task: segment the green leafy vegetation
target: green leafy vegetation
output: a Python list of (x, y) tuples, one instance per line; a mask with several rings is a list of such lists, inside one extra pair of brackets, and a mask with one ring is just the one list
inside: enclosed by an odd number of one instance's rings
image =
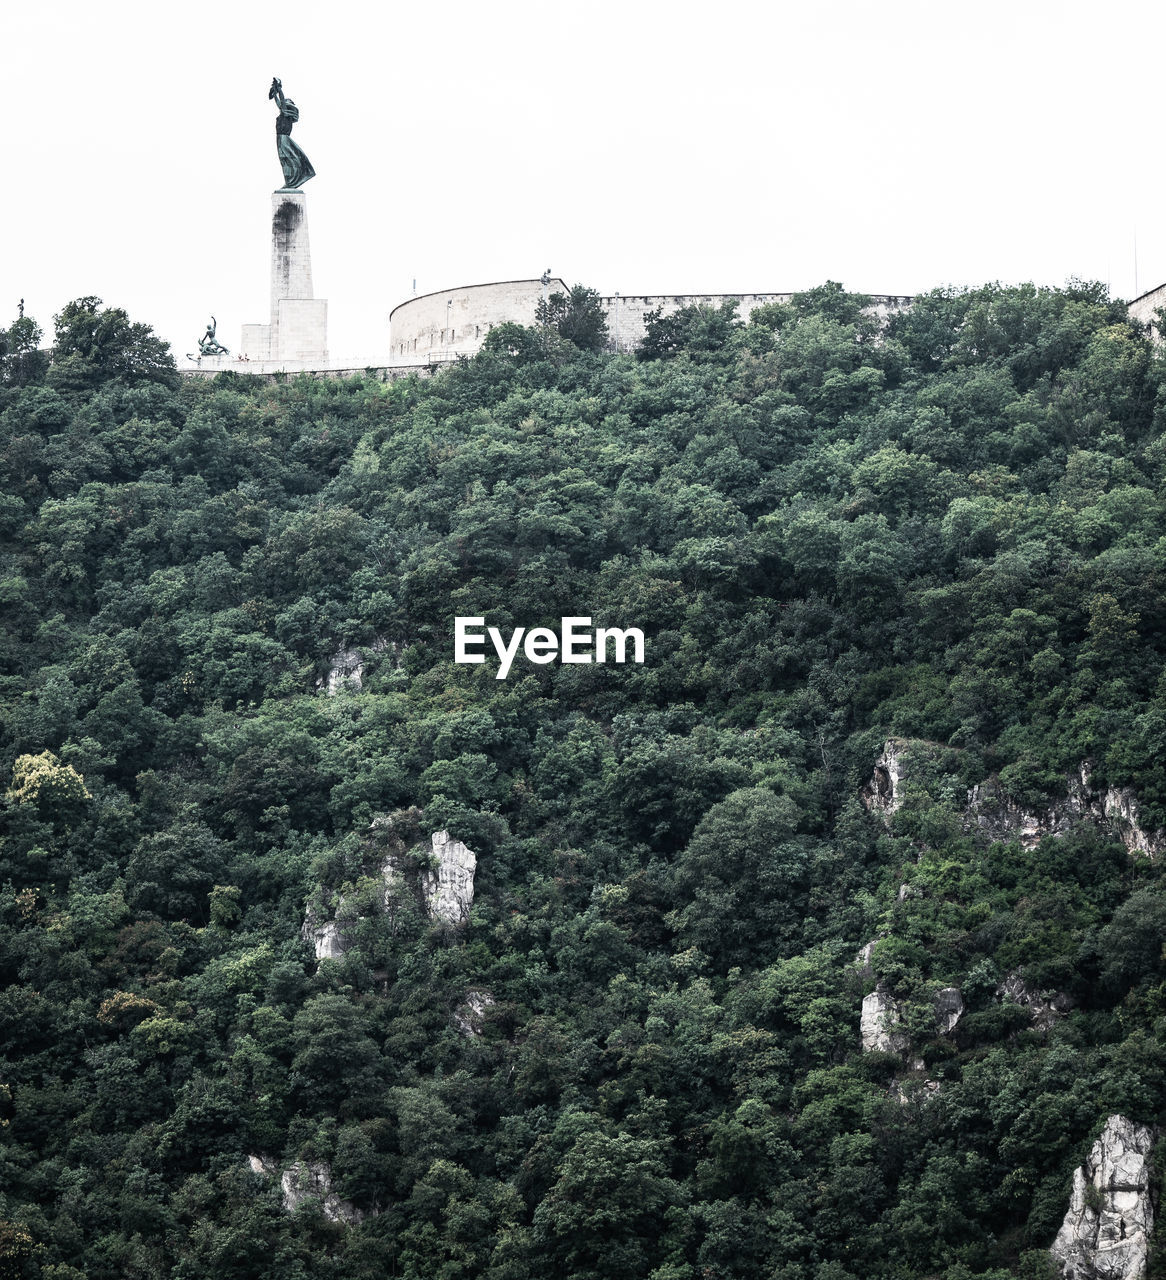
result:
[[(591, 290), (551, 298), (539, 329), (498, 326), (480, 354), (428, 380), (182, 379), (150, 328), (84, 297), (60, 314), (48, 368), (30, 319), (0, 337), (0, 1275), (58, 1280), (175, 1277), (650, 1280), (985, 1280), (1043, 1276), (1075, 1168), (1111, 1112), (1148, 1125), (1166, 1121), (1166, 891), (1160, 864), (1123, 846), (1113, 823), (1073, 820), (1022, 842), (1019, 813), (1067, 812), (1072, 779), (1135, 797), (1144, 831), (1166, 827), (1166, 363), (1098, 286), (933, 291), (884, 324), (834, 284), (738, 319), (732, 307), (653, 317), (637, 357), (605, 353)], [(454, 616), (480, 616), (505, 632), (580, 615), (647, 634), (644, 665), (455, 665)], [(384, 859), (422, 875), (428, 834), (444, 827), (478, 854), (473, 910), (460, 929), (430, 919), (406, 888), (385, 898)], [(909, 1051), (861, 1052), (859, 1010), (877, 981), (896, 1005)], [(285, 1210), (279, 1173), (324, 1165), (352, 1221), (335, 1221), (317, 1195)], [(907, 761), (892, 819), (866, 807), (861, 793), (888, 738)], [(344, 956), (318, 963), (302, 931), (307, 909), (348, 920)], [(936, 1031), (934, 993), (956, 986), (966, 1011), (947, 1035)], [(325, 684), (339, 650), (361, 652), (361, 683)], [(1043, 1022), (1001, 986), (1009, 978), (1054, 1009)]]

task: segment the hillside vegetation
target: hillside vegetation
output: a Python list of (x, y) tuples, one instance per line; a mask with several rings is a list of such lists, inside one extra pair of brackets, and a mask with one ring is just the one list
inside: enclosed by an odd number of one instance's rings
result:
[[(51, 367), (22, 319), (0, 349), (0, 756), (0, 1276), (77, 1280), (197, 1278), (484, 1280), (1043, 1280), (1076, 1167), (1109, 1114), (1166, 1121), (1166, 891), (1160, 861), (1129, 851), (1104, 821), (1021, 842), (1007, 815), (1062, 803), (1085, 761), (1093, 790), (1130, 789), (1145, 831), (1166, 827), (1166, 363), (1098, 286), (935, 291), (882, 327), (833, 284), (737, 322), (731, 308), (654, 320), (642, 358), (583, 350), (554, 329), (497, 329), (483, 353), (427, 380), (181, 379), (150, 330), (83, 298), (62, 313)], [(471, 666), (454, 664), (454, 616), (481, 616), (505, 633), (578, 616), (646, 632), (644, 664)], [(436, 830), (447, 830), (478, 854), (474, 904), (462, 928), (432, 920), (411, 892), (383, 910), (385, 849), (416, 871)], [(277, 1174), (297, 1161), (323, 1166), (357, 1222), (333, 1222), (315, 1199), (287, 1212)], [(861, 1051), (859, 1011), (876, 982), (901, 1013), (903, 1052)], [(894, 816), (866, 808), (860, 793), (889, 737), (909, 760)], [(342, 959), (318, 962), (301, 932), (308, 904), (330, 913), (355, 912)], [(1059, 1005), (1044, 1026), (1000, 987), (1010, 974)], [(322, 688), (338, 650), (362, 652), (361, 687)], [(949, 1034), (937, 1034), (932, 999), (957, 986), (966, 1010)], [(988, 780), (998, 825), (978, 825), (967, 792)]]

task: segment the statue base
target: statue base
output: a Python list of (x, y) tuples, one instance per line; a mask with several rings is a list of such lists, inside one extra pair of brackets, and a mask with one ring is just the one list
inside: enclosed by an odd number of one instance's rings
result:
[(327, 366), (327, 301), (314, 298), (305, 196), (299, 189), (276, 190), (272, 196), (272, 225), (270, 319), (268, 324), (243, 325), (240, 356), (247, 361), (320, 368)]

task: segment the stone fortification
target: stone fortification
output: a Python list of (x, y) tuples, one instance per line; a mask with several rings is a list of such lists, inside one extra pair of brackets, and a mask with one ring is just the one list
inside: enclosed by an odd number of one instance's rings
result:
[[(792, 292), (779, 293), (728, 293), (685, 295), (616, 295), (601, 299), (607, 315), (611, 347), (617, 350), (633, 351), (642, 343), (646, 335), (645, 315), (659, 310), (665, 317), (686, 306), (697, 305), (715, 308), (734, 300), (738, 305), (737, 317), (747, 324), (755, 308), (778, 303), (787, 304), (795, 297)], [(911, 296), (871, 295), (870, 311), (881, 319), (910, 306)]]
[[(569, 292), (569, 286), (559, 277), (544, 286), (540, 278), (465, 286), (412, 298), (398, 305), (390, 314), (390, 360), (393, 365), (430, 365), (477, 353), (491, 328), (503, 323), (534, 324), (537, 304), (546, 294)], [(667, 316), (688, 305), (718, 307), (727, 301), (737, 301), (739, 318), (746, 321), (757, 306), (790, 302), (793, 293), (728, 293), (681, 295), (615, 295), (601, 299), (607, 317), (611, 348), (628, 352), (641, 345), (646, 333), (645, 314), (658, 311)], [(911, 304), (911, 297), (895, 295), (872, 295), (871, 310), (882, 318)]]
[(1134, 299), (1128, 306), (1129, 319), (1151, 325), (1152, 335), (1156, 341), (1162, 340), (1158, 329), (1156, 313), (1157, 309), (1166, 306), (1166, 284), (1162, 284)]
[(458, 356), (471, 356), (480, 349), (490, 329), (504, 323), (534, 325), (537, 305), (543, 297), (556, 292), (566, 293), (570, 289), (562, 279), (553, 278), (544, 286), (541, 279), (506, 281), (449, 289), (412, 298), (396, 306), (390, 314), (390, 359), (394, 365), (446, 363)]

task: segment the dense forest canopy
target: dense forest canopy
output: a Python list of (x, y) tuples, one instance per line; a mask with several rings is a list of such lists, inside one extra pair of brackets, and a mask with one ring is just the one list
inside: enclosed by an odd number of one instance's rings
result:
[[(0, 342), (0, 787), (0, 1276), (79, 1280), (170, 1277), (651, 1280), (1041, 1280), (1081, 1157), (1110, 1113), (1150, 1126), (1166, 1120), (1166, 892), (1160, 866), (1095, 820), (1023, 840), (1008, 818), (1062, 804), (1073, 778), (1135, 797), (1144, 830), (1166, 828), (1166, 362), (1097, 285), (936, 290), (884, 324), (835, 284), (737, 319), (732, 306), (654, 317), (638, 357), (604, 353), (586, 289), (431, 379), (181, 379), (151, 329), (84, 297), (58, 315), (52, 364), (23, 316)], [(644, 665), (455, 665), (453, 618), (475, 615), (508, 632), (577, 615), (646, 632)], [(429, 833), (446, 829), (478, 855), (473, 908), (461, 928), (433, 919), (409, 892), (385, 907), (384, 856), (424, 873)], [(900, 1012), (899, 1047), (862, 1052), (859, 1009), (877, 984)], [(909, 761), (892, 816), (861, 796), (888, 738)], [(312, 1197), (287, 1210), (280, 1171), (325, 1168), (346, 1220)], [(352, 918), (342, 957), (317, 962), (302, 925), (343, 905)], [(939, 1035), (935, 992), (957, 987), (966, 1011)], [(1006, 978), (1058, 1007), (1043, 1021), (1001, 990)], [(360, 685), (328, 678), (340, 651), (361, 654)], [(997, 817), (985, 827), (968, 803), (975, 786)]]

